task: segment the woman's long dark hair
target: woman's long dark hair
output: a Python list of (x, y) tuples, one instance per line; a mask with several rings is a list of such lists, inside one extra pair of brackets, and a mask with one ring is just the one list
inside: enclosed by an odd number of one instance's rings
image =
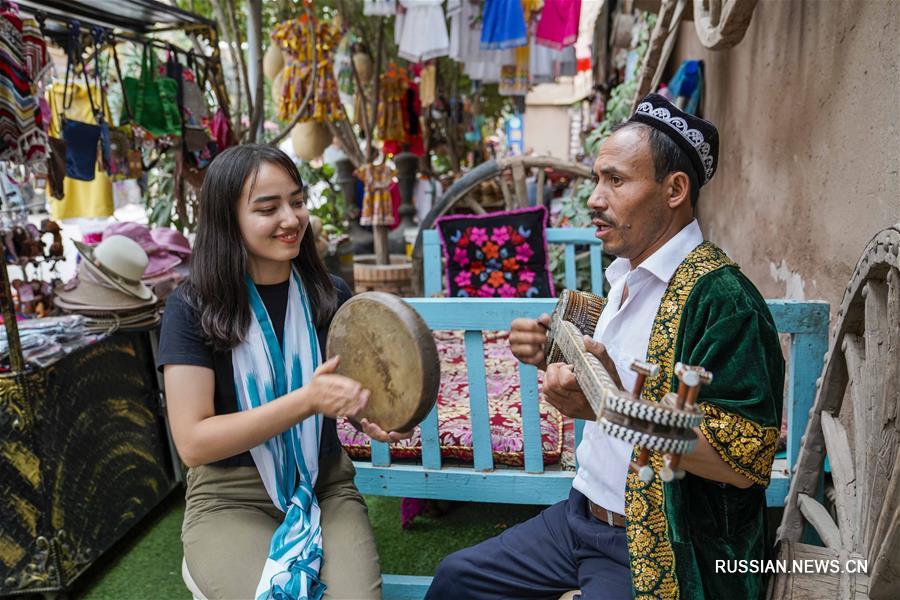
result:
[[(198, 312), (203, 333), (217, 350), (230, 350), (243, 341), (251, 321), (251, 309), (245, 285), (247, 254), (239, 228), (237, 216), (238, 204), (246, 181), (256, 176), (262, 162), (282, 167), (301, 188), (303, 184), (295, 164), (283, 151), (271, 146), (259, 144), (244, 144), (227, 149), (216, 157), (208, 167), (200, 193), (197, 235), (193, 249), (190, 275), (184, 287), (184, 300)], [(307, 227), (300, 244), (299, 254), (293, 261), (309, 295), (316, 324), (320, 326), (330, 318), (336, 309), (337, 297), (333, 282), (317, 252), (311, 228)]]

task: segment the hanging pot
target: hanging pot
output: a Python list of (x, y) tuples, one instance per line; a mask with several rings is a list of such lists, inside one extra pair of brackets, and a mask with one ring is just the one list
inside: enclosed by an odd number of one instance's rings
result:
[(352, 59), (360, 79), (363, 85), (367, 84), (371, 80), (374, 70), (372, 58), (367, 54), (363, 52), (358, 52), (352, 55)]
[(263, 70), (267, 79), (272, 79), (278, 75), (282, 70), (284, 66), (284, 57), (281, 50), (273, 43), (271, 43), (265, 53), (263, 60)]
[(285, 70), (279, 71), (272, 81), (271, 88), (271, 97), (277, 109), (281, 101), (283, 93), (284, 71)]
[(300, 122), (292, 129), (291, 138), (294, 150), (297, 156), (303, 160), (309, 161), (321, 156), (325, 150), (331, 143), (332, 139), (332, 135), (327, 125), (322, 122), (312, 121)]

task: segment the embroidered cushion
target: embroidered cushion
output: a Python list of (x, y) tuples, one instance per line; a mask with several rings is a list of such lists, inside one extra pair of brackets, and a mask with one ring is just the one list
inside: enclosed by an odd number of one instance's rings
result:
[[(484, 332), (485, 363), (493, 459), (496, 464), (519, 466), (524, 465), (524, 450), (519, 389), (518, 362), (512, 354), (508, 342), (508, 332)], [(473, 460), (472, 433), (464, 343), (461, 331), (435, 331), (435, 336), (442, 368), (438, 404), (438, 423), (441, 454), (443, 458), (453, 458), (469, 462)], [(540, 405), (540, 426), (544, 465), (559, 462), (562, 453), (563, 433), (563, 419), (558, 411), (541, 398)], [(338, 436), (352, 459), (368, 459), (371, 455), (368, 436), (358, 431), (344, 419), (338, 421)], [(411, 438), (390, 445), (392, 459), (421, 457), (421, 438), (418, 426)], [(543, 377), (539, 371), (539, 385)]]
[(553, 297), (555, 293), (547, 260), (548, 256), (545, 232), (547, 212), (543, 206), (481, 215), (453, 215), (440, 218), (436, 222), (443, 244), (446, 267), (446, 289), (448, 297), (497, 297), (512, 298)]

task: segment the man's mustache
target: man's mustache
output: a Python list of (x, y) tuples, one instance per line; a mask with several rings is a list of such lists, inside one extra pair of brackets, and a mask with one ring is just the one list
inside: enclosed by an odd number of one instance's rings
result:
[(591, 220), (599, 220), (604, 222), (608, 224), (613, 227), (617, 227), (617, 223), (610, 217), (603, 212), (595, 211), (590, 211), (590, 216)]

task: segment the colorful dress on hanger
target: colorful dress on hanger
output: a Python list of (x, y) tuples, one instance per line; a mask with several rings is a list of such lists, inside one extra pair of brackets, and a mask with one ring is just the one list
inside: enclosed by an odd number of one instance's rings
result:
[(384, 141), (394, 140), (402, 142), (406, 137), (406, 130), (404, 126), (404, 104), (409, 83), (405, 70), (398, 68), (394, 63), (390, 63), (386, 72), (381, 75), (380, 92), (377, 119), (377, 126), (378, 136)]
[(403, 13), (398, 14), (395, 20), (395, 41), (398, 46), (398, 57), (413, 63), (420, 62), (447, 55), (449, 51), (449, 40), (444, 13), (442, 8), (443, 0), (401, 0), (401, 5), (406, 9)]
[(356, 174), (364, 182), (365, 190), (359, 224), (365, 226), (392, 226), (395, 222), (392, 206), (392, 200), (390, 190), (394, 175), (394, 170), (386, 164), (366, 164), (357, 169)]
[(520, 0), (485, 0), (482, 16), (482, 24), (481, 45), (482, 49), (506, 49), (521, 46), (527, 44), (527, 31), (523, 7)]
[[(284, 92), (278, 104), (278, 118), (286, 121), (291, 119), (299, 109), (312, 83), (313, 68), (317, 70), (315, 89), (299, 120), (334, 121), (342, 119), (343, 115), (333, 64), (333, 55), (341, 39), (341, 32), (330, 23), (310, 18), (304, 14), (299, 17), (276, 25), (271, 36), (274, 41), (286, 56), (287, 64), (284, 79)], [(314, 48), (312, 32), (315, 27), (316, 48)], [(314, 57), (318, 61), (313, 64)]]
[(574, 45), (578, 37), (578, 33), (581, 10), (581, 0), (545, 0), (538, 24), (535, 36), (537, 44), (560, 50), (566, 47)]

